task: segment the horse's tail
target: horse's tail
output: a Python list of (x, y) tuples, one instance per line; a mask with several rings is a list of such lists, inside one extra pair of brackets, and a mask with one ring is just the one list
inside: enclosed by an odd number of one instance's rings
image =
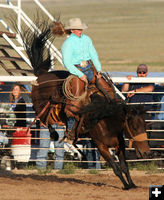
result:
[[(40, 16), (37, 16), (37, 18), (35, 21), (36, 27), (38, 27), (38, 29), (34, 28), (34, 32), (32, 32), (30, 28), (23, 31), (23, 35), (21, 32), (20, 34), (22, 38), (25, 48), (27, 54), (33, 68), (35, 76), (36, 75), (37, 76), (44, 73), (44, 72), (48, 72), (51, 66), (51, 58), (49, 50), (49, 48), (55, 38), (54, 35), (59, 36), (60, 36), (65, 34), (65, 30), (63, 27), (62, 22), (58, 21), (51, 23), (52, 22), (49, 23), (47, 19), (44, 19), (40, 20)], [(49, 40), (49, 43), (46, 42)], [(53, 36), (52, 38), (52, 34), (54, 34)]]
[(49, 27), (42, 27), (45, 29), (42, 29), (40, 34), (38, 34), (38, 31), (35, 31), (35, 32), (31, 34), (27, 34), (25, 38), (24, 36), (24, 41), (26, 52), (30, 60), (32, 66), (34, 70), (34, 74), (37, 76), (43, 73), (48, 71), (51, 66), (51, 59), (50, 54), (48, 48), (46, 51), (46, 45), (45, 45), (47, 41), (51, 36), (51, 32)]

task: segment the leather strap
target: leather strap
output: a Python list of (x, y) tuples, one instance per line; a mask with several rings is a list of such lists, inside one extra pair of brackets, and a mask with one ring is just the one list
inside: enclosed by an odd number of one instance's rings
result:
[(41, 111), (35, 118), (32, 123), (31, 123), (27, 129), (27, 133), (32, 126), (33, 126), (37, 119), (39, 119), (47, 109), (49, 107), (50, 103), (50, 102), (49, 100), (45, 106)]
[(147, 135), (146, 133), (142, 133), (136, 136), (134, 136), (134, 137), (129, 139), (129, 148), (132, 148), (132, 145), (134, 141), (139, 142), (148, 140)]

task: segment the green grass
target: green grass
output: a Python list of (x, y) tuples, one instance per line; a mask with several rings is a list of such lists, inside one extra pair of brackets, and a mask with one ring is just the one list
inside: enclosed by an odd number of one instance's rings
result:
[(23, 169), (28, 170), (32, 170), (36, 169), (36, 167), (33, 163), (32, 165), (28, 165), (28, 166), (23, 168)]
[(59, 174), (75, 174), (77, 167), (73, 164), (75, 163), (67, 163), (65, 164), (63, 169), (58, 171)]
[[(136, 71), (136, 66), (140, 63), (147, 63), (151, 71), (163, 71), (164, 59), (164, 49), (163, 45), (164, 25), (163, 21), (164, 17), (163, 6), (164, 8), (164, 1), (152, 0), (130, 0), (83, 0), (82, 2), (79, 0), (57, 0), (49, 1), (51, 0), (43, 1), (40, 2), (49, 10), (51, 14), (55, 15), (61, 14), (61, 20), (66, 24), (69, 18), (75, 17), (79, 17), (88, 24), (89, 28), (84, 32), (92, 38), (99, 55), (104, 71)], [(25, 1), (26, 2), (22, 2), (22, 6), (29, 16), (33, 18), (35, 12), (36, 12), (34, 3), (30, 3)], [(65, 38), (56, 39), (55, 40), (55, 45), (60, 49)], [(6, 13), (6, 9), (1, 9), (0, 17), (5, 18)]]
[(163, 173), (164, 171), (164, 170), (158, 169), (158, 166), (155, 161), (151, 161), (153, 162), (139, 163), (140, 162), (136, 163), (128, 163), (129, 169), (132, 170), (134, 169), (140, 171), (146, 171), (148, 173)]
[(47, 169), (42, 168), (44, 169), (41, 168), (37, 170), (37, 174), (40, 175), (46, 175), (51, 173), (52, 172), (52, 168), (48, 167)]

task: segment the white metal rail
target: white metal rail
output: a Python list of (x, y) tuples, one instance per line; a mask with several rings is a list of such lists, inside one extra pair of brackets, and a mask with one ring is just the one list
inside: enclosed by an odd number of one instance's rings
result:
[[(112, 81), (115, 83), (142, 83), (140, 82), (145, 83), (164, 83), (164, 77), (147, 77), (143, 78), (135, 77), (130, 80), (127, 80), (126, 77), (111, 77)], [(0, 81), (13, 82), (15, 82), (19, 81), (27, 83), (25, 82), (28, 82), (34, 81), (38, 78), (35, 76), (25, 76), (27, 77), (21, 76), (0, 76)], [(63, 69), (64, 71), (64, 68)]]
[[(30, 28), (33, 33), (36, 29), (39, 33), (40, 31), (36, 25), (33, 22), (26, 14), (21, 8), (21, 0), (17, 0), (17, 6), (14, 6), (11, 2), (10, 0), (6, 0), (4, 1), (8, 4), (0, 4), (0, 7), (4, 8), (11, 9), (17, 14), (17, 26), (20, 33), (21, 33), (21, 21), (22, 21)], [(48, 39), (47, 43), (47, 47), (49, 47), (51, 52), (52, 60), (55, 56), (59, 62), (63, 65), (62, 60), (62, 56), (59, 50), (52, 44), (50, 46), (50, 42)], [(34, 1), (48, 17), (53, 21), (55, 21), (55, 19), (53, 17), (44, 7), (38, 0), (34, 0)], [(0, 21), (6, 28), (9, 32), (12, 32), (8, 25), (3, 21), (5, 20), (0, 19)], [(21, 54), (17, 47), (13, 45), (12, 46), (15, 50)], [(11, 44), (13, 42), (9, 39), (11, 38), (7, 38), (8, 39), (7, 42)], [(19, 42), (22, 46), (23, 47), (22, 43), (19, 40)], [(29, 64), (29, 61), (26, 62)], [(4, 38), (6, 39), (6, 37)], [(31, 64), (30, 65), (31, 67)]]

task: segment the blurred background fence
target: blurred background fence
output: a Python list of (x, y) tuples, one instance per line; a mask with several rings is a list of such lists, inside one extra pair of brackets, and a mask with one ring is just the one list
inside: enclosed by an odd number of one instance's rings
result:
[[(128, 139), (125, 139), (127, 147), (126, 149), (128, 162), (137, 162), (144, 161), (142, 162), (156, 160), (160, 161), (164, 160), (164, 111), (163, 107), (164, 103), (163, 96), (164, 96), (164, 92), (162, 84), (164, 82), (163, 78), (157, 77), (155, 78), (142, 78), (142, 82), (151, 82), (155, 83), (155, 89), (152, 93), (153, 97), (153, 102), (146, 102), (146, 104), (153, 104), (153, 110), (146, 112), (151, 115), (151, 119), (145, 121), (153, 123), (152, 124), (150, 129), (150, 126), (147, 130), (149, 143), (151, 150), (157, 155), (152, 159), (136, 159), (135, 152), (133, 148), (128, 148)], [(49, 154), (52, 156), (46, 160), (49, 162), (68, 162), (85, 163), (89, 162), (82, 159), (82, 155), (78, 151), (70, 142), (71, 141), (66, 141), (64, 145), (65, 153), (65, 159), (61, 161), (59, 160), (55, 161), (55, 157), (54, 152), (55, 149), (52, 141), (49, 150)], [(36, 124), (31, 127), (31, 133), (32, 135), (30, 139), (31, 141), (30, 150), (30, 154), (28, 162), (36, 162), (36, 155), (39, 148), (39, 143), (40, 139), (39, 135), (45, 130), (41, 129), (37, 122)], [(26, 112), (26, 116), (25, 120), (27, 121), (27, 125), (28, 127), (35, 117), (35, 113), (32, 106), (33, 105), (31, 101), (29, 88), (32, 88), (29, 84), (29, 77), (23, 77), (24, 81), (20, 81), (28, 90), (22, 93), (23, 98), (25, 99), (27, 108)], [(11, 87), (15, 80), (13, 82), (9, 82), (10, 77), (6, 77), (7, 82), (5, 82), (1, 82), (0, 99), (2, 104), (9, 103), (9, 96)], [(119, 92), (118, 95), (119, 98), (123, 98), (119, 96), (120, 92), (121, 86), (123, 82), (137, 82), (141, 81), (140, 78), (134, 78), (130, 81), (128, 81), (123, 77), (112, 77), (112, 79)], [(1, 152), (6, 151), (10, 151), (12, 156), (10, 159), (16, 161), (17, 157), (14, 158), (12, 154), (14, 146), (1, 146)], [(79, 138), (78, 148), (83, 151), (87, 150), (83, 146), (81, 142), (83, 140), (90, 140), (90, 138)], [(10, 129), (0, 129), (3, 130), (11, 131), (15, 132), (17, 130), (14, 128)], [(8, 138), (12, 140), (19, 139), (24, 139), (21, 137), (14, 138), (11, 136)], [(106, 163), (101, 157), (100, 161), (102, 164)], [(114, 153), (114, 149), (112, 148), (108, 150)], [(90, 148), (90, 150), (95, 150), (95, 148)], [(33, 80), (37, 77), (32, 77)], [(19, 118), (20, 121), (24, 118)], [(4, 77), (1, 79), (4, 81)], [(58, 130), (58, 131), (60, 135), (60, 130)], [(47, 138), (41, 138), (44, 139), (49, 139)], [(97, 162), (96, 160), (92, 162)], [(22, 151), (22, 149), (18, 152)], [(1, 78), (0, 76), (0, 82)], [(15, 118), (12, 119), (15, 120)]]

